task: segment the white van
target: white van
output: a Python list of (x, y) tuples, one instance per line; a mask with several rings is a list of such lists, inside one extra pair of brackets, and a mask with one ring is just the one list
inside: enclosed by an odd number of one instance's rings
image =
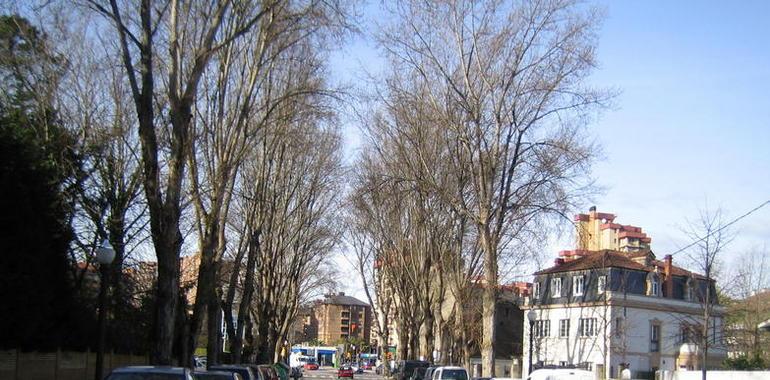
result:
[(527, 380), (594, 380), (597, 376), (591, 371), (576, 369), (558, 368), (560, 369), (539, 369), (534, 371), (528, 376)]
[(434, 369), (432, 373), (431, 380), (469, 380), (468, 371), (464, 368), (460, 367), (448, 366), (441, 366)]

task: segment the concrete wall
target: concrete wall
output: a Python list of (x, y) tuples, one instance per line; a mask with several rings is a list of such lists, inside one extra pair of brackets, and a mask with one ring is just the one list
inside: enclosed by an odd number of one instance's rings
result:
[[(770, 371), (707, 371), (707, 380), (770, 380)], [(675, 371), (670, 373), (670, 377), (661, 376), (661, 380), (701, 380), (701, 371)]]
[[(23, 352), (16, 350), (0, 351), (0, 380), (93, 380), (95, 376), (95, 368), (96, 354), (92, 352), (75, 352), (63, 351), (40, 353), (42, 352)], [(132, 365), (148, 365), (148, 357), (146, 356), (105, 353), (104, 362), (104, 372), (105, 376), (114, 368)]]

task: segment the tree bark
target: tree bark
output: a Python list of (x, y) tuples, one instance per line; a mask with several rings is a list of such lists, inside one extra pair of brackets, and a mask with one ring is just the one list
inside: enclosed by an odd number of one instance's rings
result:
[(482, 247), (484, 251), (484, 274), (485, 282), (483, 290), (482, 305), (482, 340), (481, 345), (482, 367), (482, 376), (487, 377), (495, 377), (495, 357), (494, 344), (496, 336), (495, 321), (495, 313), (497, 298), (497, 252), (486, 226), (482, 226)]

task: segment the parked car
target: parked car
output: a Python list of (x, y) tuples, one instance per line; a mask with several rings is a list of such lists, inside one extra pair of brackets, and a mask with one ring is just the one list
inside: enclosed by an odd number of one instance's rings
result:
[(590, 380), (595, 379), (596, 376), (594, 372), (580, 369), (567, 369), (561, 368), (555, 369), (538, 369), (529, 374), (527, 380)]
[(194, 356), (194, 365), (196, 369), (205, 369), (207, 365), (207, 358), (204, 356)]
[(192, 373), (195, 380), (243, 380), (240, 374), (235, 372), (217, 371), (197, 371)]
[(158, 366), (132, 366), (130, 367), (124, 367), (113, 369), (106, 379), (109, 380), (194, 380), (191, 370), (187, 368)]
[(266, 380), (264, 379), (260, 379), (256, 372), (253, 371), (249, 366), (229, 365), (213, 365), (208, 368), (209, 371), (222, 371), (226, 372), (237, 373), (245, 380)]
[(318, 370), (319, 368), (318, 364), (314, 362), (309, 362), (304, 364), (303, 368), (307, 370)]
[(433, 366), (426, 368), (424, 373), (423, 375), (423, 379), (426, 380), (431, 380), (433, 372), (439, 367), (436, 366)]
[(270, 365), (265, 364), (261, 365), (257, 365), (256, 367), (259, 372), (262, 380), (281, 380), (278, 375), (275, 369)]
[(342, 367), (338, 369), (337, 378), (341, 378), (346, 377), (353, 379), (354, 375), (354, 370), (350, 367)]
[(440, 366), (435, 369), (432, 374), (431, 380), (469, 380), (468, 372), (465, 368), (452, 366)]
[(287, 364), (281, 362), (277, 363), (276, 363), (272, 366), (280, 379), (283, 380), (289, 380), (289, 376), (290, 368)]
[(410, 380), (421, 380), (425, 379), (425, 372), (427, 368), (422, 367), (419, 367), (415, 368), (411, 376), (410, 375)]
[(426, 368), (430, 366), (430, 363), (426, 361), (408, 360), (403, 360), (398, 362), (394, 375), (397, 380), (409, 380), (414, 372), (415, 368)]
[(363, 369), (366, 370), (372, 370), (374, 366), (373, 365), (371, 362), (365, 362), (363, 365)]

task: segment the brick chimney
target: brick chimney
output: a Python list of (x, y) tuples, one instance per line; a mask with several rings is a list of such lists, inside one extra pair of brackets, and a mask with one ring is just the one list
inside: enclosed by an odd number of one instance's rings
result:
[(672, 267), (672, 255), (664, 255), (664, 265), (665, 281), (664, 285), (665, 293), (666, 297), (671, 298), (673, 297), (673, 288)]
[(565, 261), (565, 259), (560, 257), (561, 258), (556, 258), (554, 261), (555, 266), (557, 266), (562, 265)]

